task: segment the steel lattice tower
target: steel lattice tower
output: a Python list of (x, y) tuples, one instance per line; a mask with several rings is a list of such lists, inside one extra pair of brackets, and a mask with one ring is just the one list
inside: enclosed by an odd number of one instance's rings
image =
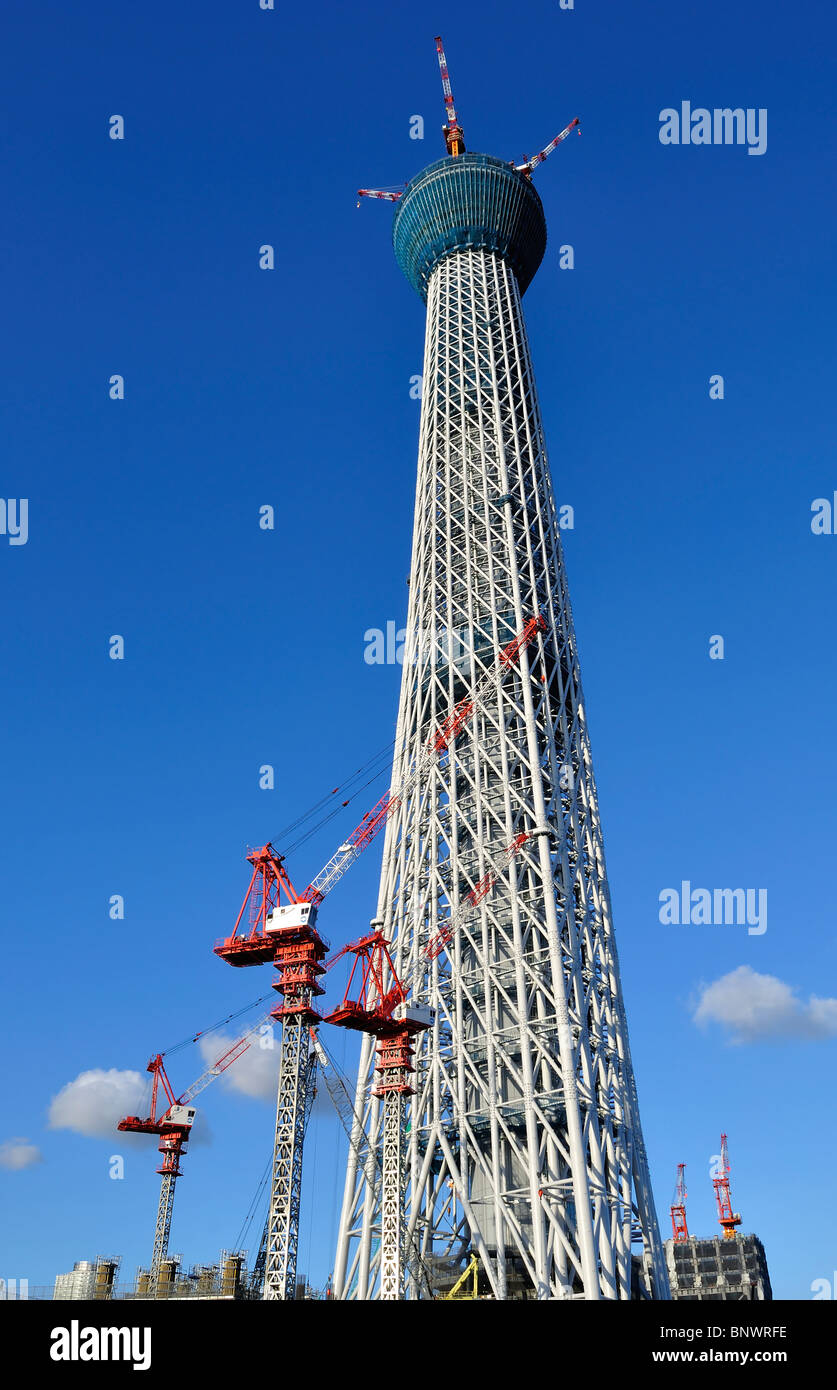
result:
[[(375, 1094), (375, 1039), (364, 1036), (356, 1092), (356, 1137), (384, 1155), (382, 1180), (350, 1150), (335, 1267), (335, 1296), (346, 1299), (428, 1296), (429, 1285), (455, 1279), (469, 1250), (479, 1254), (484, 1285), (497, 1298), (629, 1298), (642, 1268), (651, 1297), (668, 1298), (668, 1285), (638, 1113), (576, 643), (553, 495), (521, 299), (544, 255), (547, 231), (541, 202), (527, 174), (491, 156), (464, 153), (433, 163), (410, 182), (397, 204), (392, 235), (397, 260), (427, 306), (418, 472), (407, 631), (413, 659), (404, 659), (392, 784), (396, 793), (432, 733), (489, 670), (499, 650), (537, 613), (545, 626), (475, 712), (447, 755), (412, 786), (387, 823), (375, 927), (391, 942), (398, 975), (413, 978), (412, 1002), (435, 1009), (435, 1024), (415, 1038), (413, 1094), (403, 1134), (388, 1095)], [(423, 949), (504, 846), (523, 832), (528, 841), (442, 955), (425, 961)], [(640, 1238), (645, 1258), (632, 1267), (631, 1244)]]

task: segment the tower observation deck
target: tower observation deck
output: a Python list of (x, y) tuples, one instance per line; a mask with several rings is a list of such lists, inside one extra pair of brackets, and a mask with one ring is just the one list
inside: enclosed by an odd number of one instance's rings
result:
[(542, 260), (546, 245), (546, 223), (540, 198), (531, 181), (506, 162), (485, 154), (466, 153), (455, 159), (445, 158), (432, 164), (411, 180), (397, 205), (393, 225), (393, 244), (398, 265), (426, 304), (430, 275), (437, 264), (447, 255), (469, 249), (496, 253), (507, 262), (515, 275), (521, 294), (528, 288)]
[[(387, 820), (377, 911), (372, 923), (389, 942), (398, 977), (412, 981), (411, 1004), (432, 1011), (433, 1024), (416, 1036), (408, 1117), (395, 1137), (375, 1081), (375, 1040), (363, 1037), (356, 1092), (357, 1139), (349, 1155), (334, 1275), (335, 1297), (346, 1299), (426, 1298), (451, 1285), (476, 1253), (481, 1295), (498, 1299), (619, 1299), (641, 1296), (668, 1299), (668, 1283), (639, 1119), (577, 649), (552, 486), (521, 300), (545, 254), (546, 223), (529, 165), (517, 168), (489, 155), (465, 153), (454, 112), (445, 135), (453, 154), (423, 169), (400, 194), (374, 194), (396, 202), (392, 238), (397, 262), (427, 307), (416, 502), (405, 651), (397, 725), (392, 788), (408, 787)], [(515, 837), (526, 837), (471, 913), (446, 935), (446, 950), (427, 949)], [(469, 714), (443, 757), (409, 778), (428, 739), (462, 703)], [(534, 637), (484, 695), (497, 655), (536, 614), (542, 620)], [(388, 1154), (395, 1145), (399, 1190), (387, 1186)]]

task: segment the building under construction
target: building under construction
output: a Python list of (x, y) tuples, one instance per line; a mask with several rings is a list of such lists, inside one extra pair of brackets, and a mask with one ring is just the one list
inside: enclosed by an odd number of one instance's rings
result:
[(732, 1241), (720, 1236), (704, 1238), (691, 1236), (681, 1243), (670, 1239), (665, 1242), (666, 1257), (672, 1298), (678, 1300), (773, 1300), (764, 1246), (756, 1235), (737, 1233)]
[(683, 1300), (773, 1300), (764, 1247), (756, 1235), (738, 1233), (742, 1216), (733, 1210), (730, 1188), (730, 1164), (727, 1135), (722, 1133), (720, 1151), (713, 1170), (712, 1182), (722, 1236), (703, 1238), (690, 1235), (686, 1215), (686, 1164), (678, 1164), (676, 1189), (671, 1207), (672, 1237), (665, 1244), (671, 1298)]
[[(262, 1300), (262, 1288), (258, 1278), (256, 1261), (252, 1270), (248, 1270), (245, 1251), (222, 1251), (217, 1263), (195, 1265), (185, 1269), (180, 1254), (168, 1255), (162, 1260), (155, 1281), (150, 1268), (140, 1268), (131, 1282), (116, 1282), (121, 1260), (109, 1258), (77, 1261), (71, 1272), (57, 1275), (53, 1291), (35, 1288), (27, 1293), (30, 1298), (51, 1298), (58, 1300), (118, 1301), (127, 1300), (157, 1300), (176, 1301), (185, 1299), (239, 1301)], [(314, 1289), (306, 1280), (297, 1283), (293, 1296), (297, 1300), (326, 1300), (330, 1291)]]

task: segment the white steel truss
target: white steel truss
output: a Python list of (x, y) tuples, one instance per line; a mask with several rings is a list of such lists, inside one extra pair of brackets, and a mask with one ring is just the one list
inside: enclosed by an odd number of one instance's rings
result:
[(293, 1300), (295, 1296), (303, 1151), (306, 1121), (307, 1095), (310, 1078), (308, 1057), (309, 1049), (309, 1028), (305, 1017), (299, 1013), (282, 1017), (282, 1026), (276, 1120), (263, 1292), (264, 1300)]
[[(499, 650), (537, 613), (546, 626), (477, 708), (443, 760), (428, 760), (387, 822), (376, 925), (393, 943), (398, 974), (413, 981), (411, 1001), (435, 1009), (435, 1025), (417, 1037), (406, 1135), (399, 1107), (374, 1094), (375, 1041), (363, 1039), (355, 1105), (357, 1137), (384, 1157), (383, 1182), (350, 1149), (335, 1267), (335, 1295), (342, 1299), (427, 1298), (428, 1285), (404, 1247), (419, 1251), (421, 1267), (449, 1288), (471, 1251), (479, 1254), (484, 1285), (496, 1299), (628, 1299), (646, 1272), (645, 1296), (668, 1298), (668, 1285), (639, 1120), (576, 644), (546, 452), (517, 279), (502, 255), (478, 248), (449, 253), (430, 274), (418, 475), (408, 620), (408, 661), (403, 669), (392, 786), (405, 784), (429, 737), (489, 672)], [(479, 906), (458, 925), (444, 953), (424, 950), (511, 840), (524, 833), (528, 837)], [(406, 1230), (383, 1248), (401, 1250), (400, 1268), (382, 1267), (382, 1241), (402, 1187)], [(632, 1261), (632, 1242), (640, 1239), (645, 1259)]]

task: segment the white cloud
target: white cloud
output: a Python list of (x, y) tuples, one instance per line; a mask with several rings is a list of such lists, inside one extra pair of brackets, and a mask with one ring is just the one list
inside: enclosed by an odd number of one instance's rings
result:
[(793, 988), (774, 976), (758, 973), (748, 966), (740, 966), (702, 989), (693, 1017), (698, 1024), (718, 1023), (729, 1032), (731, 1041), (738, 1044), (779, 1038), (807, 1040), (825, 1039), (837, 1036), (837, 999), (812, 996), (806, 1002), (798, 998)]
[[(279, 1049), (280, 1033), (278, 1027), (274, 1031), (273, 1046), (262, 1046), (262, 1041), (270, 1042), (270, 1034), (255, 1037), (251, 1044), (218, 1079), (229, 1089), (256, 1099), (274, 1101), (276, 1097), (280, 1054)], [(203, 1058), (207, 1065), (212, 1065), (237, 1039), (218, 1034), (198, 1040)]]
[[(63, 1087), (50, 1103), (48, 1118), (49, 1127), (55, 1129), (65, 1128), (89, 1137), (115, 1137), (117, 1122), (128, 1114), (147, 1115), (149, 1102), (148, 1096), (149, 1078), (140, 1072), (110, 1068), (84, 1071)], [(131, 1136), (119, 1135), (121, 1141)]]
[(23, 1137), (15, 1137), (0, 1143), (0, 1167), (13, 1171), (20, 1171), (42, 1161), (42, 1155), (40, 1149)]

